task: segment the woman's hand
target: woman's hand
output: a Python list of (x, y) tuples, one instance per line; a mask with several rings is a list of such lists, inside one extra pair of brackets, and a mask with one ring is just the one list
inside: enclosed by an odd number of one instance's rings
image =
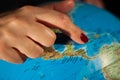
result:
[[(36, 58), (40, 56), (43, 52), (44, 51), (42, 47), (42, 46), (49, 47), (53, 45), (56, 39), (56, 35), (55, 34), (50, 28), (57, 28), (62, 30), (66, 35), (70, 36), (70, 38), (78, 43), (82, 44), (87, 42), (88, 40), (86, 36), (84, 35), (83, 31), (76, 27), (65, 13), (66, 13), (72, 9), (74, 5), (74, 1), (72, 0), (68, 1), (68, 0), (67, 1), (63, 1), (58, 3), (55, 3), (48, 5), (40, 7), (26, 6), (23, 7), (13, 12), (3, 15), (1, 15), (0, 20), (0, 59), (10, 62), (17, 63), (22, 63), (26, 58), (26, 56), (32, 58)], [(62, 7), (59, 6), (63, 5), (62, 6)]]

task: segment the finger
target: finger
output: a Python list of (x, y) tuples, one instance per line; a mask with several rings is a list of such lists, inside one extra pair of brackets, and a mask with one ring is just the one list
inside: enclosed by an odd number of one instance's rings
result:
[(74, 6), (75, 5), (75, 1), (73, 0), (63, 0), (59, 2), (55, 2), (51, 4), (43, 6), (45, 8), (53, 9), (64, 13), (68, 13)]
[(33, 26), (33, 24), (29, 25), (32, 27), (29, 29), (28, 28), (27, 36), (28, 36), (32, 39), (39, 43), (40, 44), (44, 46), (49, 47), (53, 45), (56, 39), (56, 37), (55, 33), (44, 25), (42, 24), (38, 24), (40, 23), (35, 22)]
[(34, 42), (28, 38), (26, 37), (18, 37), (14, 40), (11, 40), (11, 46), (17, 49), (22, 53), (27, 56), (31, 58), (35, 58), (40, 57), (41, 53), (43, 53), (43, 49)]
[[(50, 26), (61, 29), (61, 30), (69, 36), (72, 37), (70, 38), (77, 42), (82, 44), (87, 42), (88, 40), (89, 39), (85, 36), (83, 31), (73, 24), (69, 17), (64, 14), (58, 12), (53, 10), (48, 10), (46, 14), (42, 14), (40, 15), (38, 14), (36, 17), (38, 22), (42, 23), (48, 26)], [(41, 12), (37, 12), (39, 13)]]
[(4, 60), (8, 62), (15, 63), (23, 63), (25, 61), (26, 57), (24, 55), (10, 47), (3, 45), (5, 46), (1, 49), (3, 50), (0, 50), (0, 59)]

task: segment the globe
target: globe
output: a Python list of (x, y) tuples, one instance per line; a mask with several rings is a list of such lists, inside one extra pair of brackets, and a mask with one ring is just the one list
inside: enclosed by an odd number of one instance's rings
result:
[[(41, 55), (41, 57), (34, 59), (29, 58), (22, 64), (14, 64), (0, 60), (0, 80), (120, 80), (120, 20), (112, 14), (104, 10), (88, 4), (84, 3), (76, 3), (76, 5), (74, 9), (68, 14), (74, 23), (75, 24), (83, 30), (84, 30), (85, 34), (88, 36), (89, 40), (86, 44), (78, 44), (71, 40), (67, 37), (65, 39), (65, 36), (61, 37), (62, 33), (58, 32), (60, 30), (56, 31), (60, 38), (58, 38), (58, 43), (56, 40), (56, 42), (52, 47), (46, 48), (45, 49), (45, 54)], [(63, 40), (63, 41), (60, 40), (64, 39)]]

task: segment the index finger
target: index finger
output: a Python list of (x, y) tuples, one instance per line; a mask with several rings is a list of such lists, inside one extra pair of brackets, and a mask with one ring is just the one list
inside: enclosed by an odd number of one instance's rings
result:
[[(87, 42), (88, 42), (88, 38), (85, 36), (83, 31), (75, 25), (73, 23), (70, 18), (66, 15), (62, 13), (52, 10), (39, 8), (41, 10), (37, 10), (38, 14), (37, 16), (36, 14), (37, 21), (44, 24), (45, 25), (49, 26), (47, 27), (51, 27), (51, 26), (55, 28), (57, 28), (61, 30), (66, 34), (69, 36), (70, 36), (70, 38), (78, 43), (83, 44)], [(45, 13), (40, 13), (43, 12)]]

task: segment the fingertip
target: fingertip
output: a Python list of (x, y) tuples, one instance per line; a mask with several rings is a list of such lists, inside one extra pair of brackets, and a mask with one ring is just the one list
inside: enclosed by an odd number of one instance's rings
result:
[(66, 5), (65, 3), (66, 10), (65, 13), (69, 12), (70, 11), (74, 8), (75, 4), (75, 1), (74, 0), (70, 0), (68, 1), (66, 0)]
[(85, 43), (89, 42), (88, 41), (88, 37), (83, 33), (81, 33), (80, 37), (82, 42)]
[(29, 57), (35, 59), (33, 58), (38, 58), (43, 54), (44, 50), (45, 49), (41, 49), (39, 52), (29, 56)]
[(89, 40), (87, 36), (82, 32), (83, 33), (78, 34), (76, 33), (72, 34), (71, 39), (79, 44), (84, 44), (88, 42)]
[[(73, 0), (65, 0), (54, 4), (54, 9), (60, 11), (64, 13), (67, 13), (72, 10), (75, 5), (75, 1)], [(62, 7), (61, 8), (61, 6), (62, 6)]]
[(71, 9), (75, 6), (75, 1), (73, 0), (68, 0), (70, 1), (66, 0), (66, 6), (70, 7), (68, 8)]

